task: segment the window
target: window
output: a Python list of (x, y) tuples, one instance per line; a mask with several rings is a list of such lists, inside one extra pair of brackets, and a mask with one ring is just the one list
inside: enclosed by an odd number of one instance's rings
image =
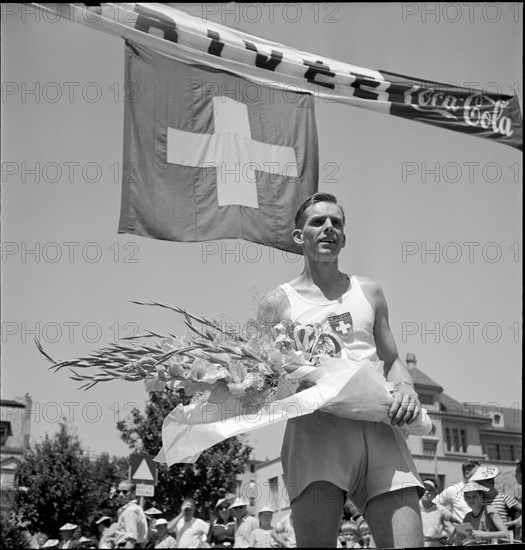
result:
[(273, 478), (269, 479), (269, 500), (270, 504), (277, 510), (280, 508), (279, 497), (279, 487), (278, 476)]
[(255, 464), (251, 463), (253, 464), (250, 464), (250, 473), (255, 473)]
[(236, 485), (235, 494), (240, 497), (242, 496), (242, 480), (236, 479), (235, 482)]
[(517, 456), (515, 446), (508, 444), (486, 443), (486, 452), (489, 458), (489, 459), (507, 461), (511, 462), (515, 461), (515, 457)]
[(1, 421), (0, 424), (0, 440), (1, 446), (5, 445), (8, 437), (12, 434), (10, 422), (6, 421)]
[(486, 447), (486, 451), (490, 459), (500, 460), (499, 455), (499, 445), (491, 443), (487, 443)]
[(445, 428), (445, 434), (446, 450), (449, 452), (460, 452), (467, 453), (467, 443), (466, 430), (462, 429), (452, 428)]
[(419, 393), (419, 399), (421, 404), (433, 405), (434, 403), (434, 398), (432, 394)]
[(515, 460), (514, 453), (514, 449), (512, 445), (503, 445), (501, 446), (502, 450), (502, 460), (507, 461), (513, 461)]
[(504, 427), (503, 417), (501, 413), (497, 412), (495, 412), (491, 414), (492, 418), (492, 425), (500, 427)]
[(436, 453), (437, 442), (430, 440), (423, 440), (423, 454), (431, 456), (434, 456)]

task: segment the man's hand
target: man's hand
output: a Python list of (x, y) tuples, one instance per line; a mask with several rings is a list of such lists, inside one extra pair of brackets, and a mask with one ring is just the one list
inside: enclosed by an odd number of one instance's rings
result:
[(394, 400), (389, 412), (389, 416), (391, 419), (391, 424), (401, 427), (405, 424), (410, 424), (414, 422), (420, 414), (421, 406), (415, 389), (409, 383), (399, 383), (394, 386), (393, 396)]

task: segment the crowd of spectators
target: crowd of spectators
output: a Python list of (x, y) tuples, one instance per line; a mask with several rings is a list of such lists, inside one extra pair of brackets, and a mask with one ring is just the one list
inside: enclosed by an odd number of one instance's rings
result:
[[(185, 498), (177, 515), (170, 519), (160, 510), (152, 506), (144, 510), (136, 498), (134, 483), (123, 480), (114, 492), (119, 509), (114, 518), (104, 515), (95, 520), (98, 537), (83, 535), (76, 523), (68, 522), (59, 529), (59, 538), (48, 538), (44, 533), (37, 533), (32, 540), (33, 548), (249, 548), (296, 548), (296, 540), (292, 514), (287, 514), (274, 524), (275, 510), (268, 503), (259, 509), (256, 517), (250, 513), (248, 502), (239, 497), (223, 498), (218, 499), (207, 521), (198, 517), (197, 504), (193, 498)], [(463, 479), (439, 492), (434, 479), (422, 480), (426, 491), (419, 501), (426, 546), (456, 546), (504, 541), (520, 541), (522, 534), (521, 501), (498, 490), (495, 480), (499, 473), (498, 468), (470, 460), (462, 465)], [(348, 498), (341, 519), (340, 532), (337, 543), (337, 548), (376, 548), (375, 543), (365, 518)], [(516, 480), (521, 486), (521, 460), (516, 466)]]

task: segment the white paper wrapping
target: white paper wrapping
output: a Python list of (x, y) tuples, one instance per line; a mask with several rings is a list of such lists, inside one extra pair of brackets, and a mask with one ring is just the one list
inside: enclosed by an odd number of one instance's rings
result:
[[(163, 448), (154, 460), (170, 465), (177, 463), (194, 463), (202, 452), (227, 438), (286, 421), (292, 418), (312, 413), (319, 409), (337, 416), (359, 420), (390, 423), (388, 415), (393, 400), (392, 393), (393, 384), (377, 371), (382, 371), (382, 363), (323, 357), (319, 367), (304, 367), (279, 388), (278, 399), (254, 411), (243, 408), (239, 400), (220, 384), (214, 386), (208, 402), (195, 403), (185, 406), (179, 405), (165, 418), (162, 430)], [(413, 435), (426, 435), (432, 430), (432, 422), (424, 408), (414, 423), (396, 429), (402, 429)], [(295, 394), (296, 385), (294, 380), (305, 376), (316, 384)]]

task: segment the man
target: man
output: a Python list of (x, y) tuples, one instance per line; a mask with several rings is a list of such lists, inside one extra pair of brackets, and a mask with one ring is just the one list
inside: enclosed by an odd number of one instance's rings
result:
[(117, 525), (117, 531), (115, 539), (116, 546), (120, 548), (130, 548), (141, 547), (147, 542), (148, 524), (147, 519), (142, 508), (135, 498), (135, 492), (136, 488), (135, 484), (129, 481), (121, 481), (118, 486), (117, 491), (117, 501), (121, 507)]
[(500, 516), (507, 528), (513, 528), (516, 523), (511, 516), (521, 517), (522, 507), (520, 503), (513, 497), (505, 493), (499, 492), (495, 485), (495, 479), (499, 473), (498, 467), (489, 466), (482, 466), (474, 472), (469, 481), (477, 482), (488, 489), (486, 496), (486, 502), (487, 506), (491, 506)]
[(476, 460), (470, 460), (462, 463), (462, 470), (463, 478), (460, 482), (449, 485), (439, 494), (435, 497), (434, 502), (443, 506), (449, 510), (452, 514), (454, 524), (455, 523), (462, 523), (463, 519), (470, 509), (463, 496), (463, 489), (473, 473), (479, 466), (480, 462)]
[(436, 505), (433, 501), (436, 496), (436, 487), (433, 481), (428, 479), (423, 482), (425, 488), (425, 492), (420, 501), (424, 540), (424, 547), (436, 547), (445, 545), (448, 538), (446, 534), (448, 530), (448, 523), (452, 523), (453, 519), (452, 513), (441, 505)]
[(384, 361), (384, 376), (394, 384), (393, 403), (389, 412), (391, 424), (355, 421), (319, 411), (288, 421), (281, 456), (287, 489), (290, 496), (298, 546), (335, 546), (344, 502), (347, 494), (367, 518), (377, 545), (381, 547), (421, 546), (423, 541), (418, 492), (423, 492), (423, 487), (401, 431), (393, 428), (414, 422), (419, 415), (421, 407), (408, 370), (400, 359), (388, 321), (388, 307), (380, 285), (366, 277), (348, 276), (338, 270), (339, 254), (346, 243), (344, 212), (337, 198), (326, 193), (316, 193), (305, 201), (296, 214), (293, 240), (303, 251), (304, 269), (299, 277), (273, 291), (259, 311), (258, 319), (266, 328), (288, 319), (304, 324), (319, 322), (339, 344), (337, 354), (344, 358), (377, 361)]
[(197, 548), (206, 542), (209, 526), (206, 522), (201, 519), (194, 517), (196, 506), (195, 501), (191, 498), (185, 498), (181, 507), (181, 513), (175, 518), (169, 522), (167, 530), (175, 534), (177, 544), (177, 548)]
[(74, 533), (77, 528), (77, 524), (67, 523), (59, 528), (60, 534), (60, 539), (59, 548), (64, 549), (70, 549), (78, 547), (78, 541), (74, 539)]
[(168, 521), (164, 518), (160, 518), (156, 520), (155, 530), (156, 528), (157, 534), (156, 539), (154, 544), (154, 548), (177, 548), (177, 543), (175, 539), (169, 534), (168, 529)]
[(241, 498), (236, 498), (230, 506), (230, 509), (235, 520), (235, 539), (234, 548), (249, 548), (251, 541), (251, 536), (254, 530), (258, 529), (259, 523), (256, 518), (248, 514), (248, 503)]

